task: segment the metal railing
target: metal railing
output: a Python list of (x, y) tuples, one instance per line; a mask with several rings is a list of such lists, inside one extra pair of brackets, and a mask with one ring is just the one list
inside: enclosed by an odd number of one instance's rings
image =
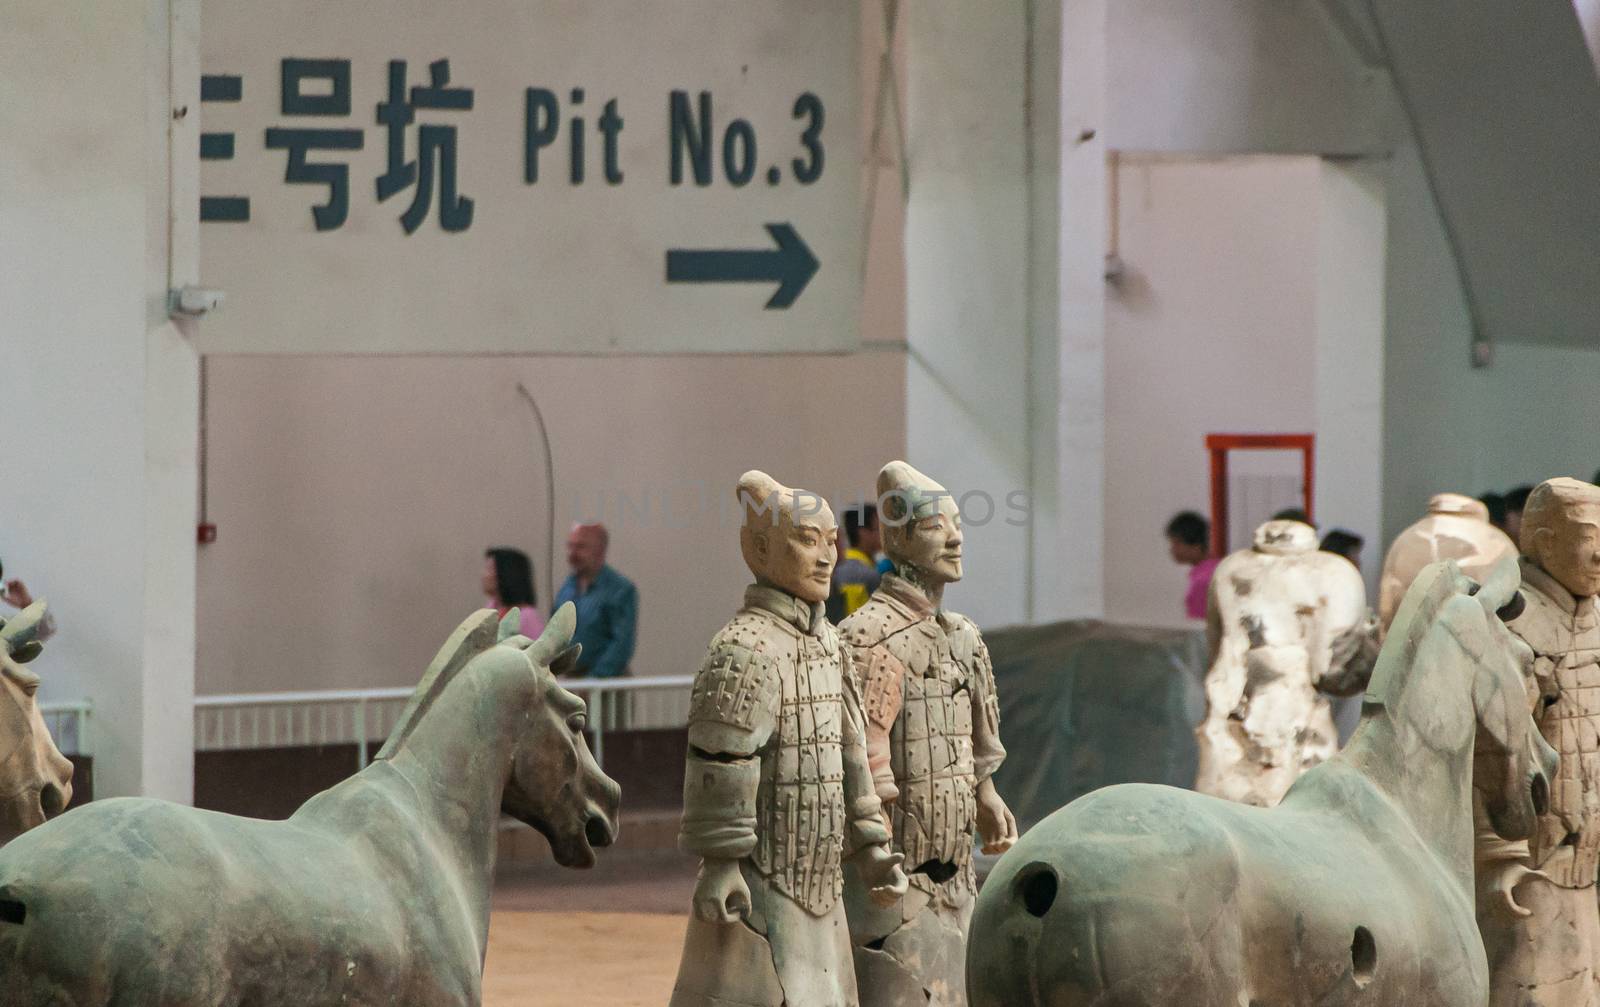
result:
[[(195, 700), (195, 742), (197, 751), (220, 751), (344, 744), (355, 744), (358, 771), (369, 763), (371, 745), (388, 737), (414, 690), (410, 687), (197, 696)], [(674, 728), (686, 724), (692, 675), (598, 679), (561, 679), (559, 684), (584, 698), (589, 707), (588, 728), (595, 760), (603, 766), (605, 734), (608, 730)]]
[(88, 700), (38, 703), (38, 708), (57, 749), (65, 755), (93, 756), (91, 732), (92, 703)]

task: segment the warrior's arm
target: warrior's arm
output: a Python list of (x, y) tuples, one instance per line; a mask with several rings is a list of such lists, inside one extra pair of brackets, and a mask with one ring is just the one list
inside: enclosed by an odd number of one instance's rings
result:
[(1532, 671), (1535, 686), (1541, 696), (1559, 696), (1561, 690), (1557, 673), (1559, 662), (1555, 658), (1545, 655), (1536, 653)]
[(973, 683), (973, 753), (977, 781), (981, 783), (989, 779), (1005, 760), (1006, 752), (1000, 738), (998, 697), (992, 663), (987, 647), (980, 638), (976, 648), (976, 674)]
[(893, 803), (899, 796), (891, 765), (890, 733), (903, 705), (903, 682), (906, 671), (905, 666), (882, 646), (851, 648), (854, 667), (862, 685), (860, 706), (864, 727), (865, 751), (874, 791), (883, 804)]
[(741, 859), (755, 850), (756, 798), (760, 780), (760, 751), (777, 727), (780, 697), (776, 670), (767, 658), (741, 646), (714, 646), (695, 681), (691, 701), (684, 786), (684, 813), (678, 845), (686, 852), (708, 859)]
[[(868, 757), (867, 732), (856, 677), (851, 668), (850, 648), (841, 646), (840, 655), (844, 663), (843, 689), (842, 748), (844, 776), (844, 790), (849, 826), (845, 847), (847, 857), (868, 846), (887, 846), (890, 836), (882, 812), (882, 805)], [(887, 751), (887, 735), (885, 731), (885, 751)]]

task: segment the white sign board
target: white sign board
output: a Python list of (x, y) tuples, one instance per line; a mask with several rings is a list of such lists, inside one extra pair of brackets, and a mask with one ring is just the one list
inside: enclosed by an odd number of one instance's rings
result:
[(226, 305), (199, 326), (206, 353), (631, 353), (847, 351), (858, 345), (861, 285), (859, 12), (855, 0), (375, 0), (207, 0), (203, 22), (201, 268), (204, 284), (226, 291)]

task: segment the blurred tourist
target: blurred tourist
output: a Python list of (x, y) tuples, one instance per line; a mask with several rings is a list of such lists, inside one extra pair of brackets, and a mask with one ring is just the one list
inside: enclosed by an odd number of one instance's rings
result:
[(1524, 508), (1533, 489), (1532, 485), (1522, 485), (1508, 491), (1504, 494), (1505, 514), (1505, 524), (1503, 529), (1510, 538), (1521, 547), (1520, 535)]
[(843, 513), (842, 553), (832, 575), (832, 592), (828, 602), (827, 615), (836, 623), (859, 609), (878, 587), (881, 577), (875, 556), (881, 549), (881, 534), (875, 505), (868, 503), (846, 509)]
[(1348, 560), (1359, 569), (1361, 565), (1360, 559), (1365, 540), (1362, 537), (1345, 529), (1337, 528), (1330, 531), (1322, 540), (1319, 550), (1341, 556)]
[(1169, 520), (1165, 531), (1172, 559), (1191, 568), (1184, 602), (1186, 615), (1193, 620), (1206, 618), (1208, 590), (1212, 574), (1221, 558), (1210, 555), (1210, 525), (1206, 518), (1193, 511), (1183, 511)]
[(1488, 520), (1491, 525), (1503, 532), (1505, 531), (1507, 510), (1504, 496), (1493, 492), (1484, 494), (1478, 498), (1488, 512)]
[(577, 626), (573, 641), (583, 646), (578, 661), (578, 675), (608, 679), (626, 674), (634, 650), (639, 602), (637, 589), (631, 581), (605, 563), (610, 535), (601, 523), (574, 525), (567, 542), (567, 557), (571, 573), (557, 593), (554, 609), (569, 601), (576, 606)]
[(519, 612), (521, 634), (530, 638), (537, 638), (543, 631), (546, 622), (538, 610), (533, 578), (533, 566), (528, 556), (517, 548), (495, 547), (486, 550), (482, 584), (484, 593), (502, 618), (515, 609)]
[(1286, 508), (1279, 511), (1272, 516), (1271, 520), (1283, 520), (1296, 521), (1307, 525), (1315, 529), (1316, 525), (1310, 518), (1305, 510), (1300, 508)]

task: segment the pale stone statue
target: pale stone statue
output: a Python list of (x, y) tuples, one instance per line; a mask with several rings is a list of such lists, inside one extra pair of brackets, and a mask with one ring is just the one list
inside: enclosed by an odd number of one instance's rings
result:
[(1461, 494), (1440, 492), (1429, 500), (1426, 515), (1397, 536), (1386, 554), (1381, 575), (1378, 614), (1382, 629), (1386, 632), (1411, 581), (1427, 564), (1448, 559), (1456, 561), (1466, 576), (1481, 579), (1504, 557), (1517, 555), (1517, 547), (1504, 532), (1490, 524), (1488, 510), (1481, 501)]
[(222, 1007), (226, 1005), (477, 1005), (481, 998), (497, 831), (502, 812), (543, 832), (559, 864), (587, 868), (615, 834), (619, 789), (596, 765), (583, 739), (585, 705), (553, 676), (574, 666), (574, 608), (562, 606), (537, 642), (517, 634), (515, 613), (501, 621), (493, 611), (478, 611), (455, 631), (433, 661), (384, 747), (367, 769), (309, 800), (285, 822), (246, 819), (143, 798), (96, 801), (30, 831), (0, 850), (0, 1005), (7, 1007)]
[(852, 878), (846, 893), (862, 1007), (951, 1007), (965, 1004), (965, 945), (976, 886), (971, 854), (981, 833), (986, 853), (1003, 853), (1016, 841), (1016, 820), (996, 790), (991, 777), (1004, 758), (993, 669), (979, 631), (971, 621), (942, 607), (944, 589), (962, 576), (961, 518), (954, 498), (944, 488), (903, 461), (893, 461), (880, 470), (877, 486), (885, 550), (895, 566), (870, 599), (839, 626), (862, 686), (868, 757), (877, 794), (888, 809), (895, 847), (912, 869), (907, 897), (885, 908), (868, 901)]
[[(1479, 920), (1492, 974), (1491, 1007), (1593, 1007), (1600, 1004), (1600, 915), (1595, 888), (1600, 846), (1600, 619), (1596, 607), (1600, 584), (1600, 487), (1560, 477), (1540, 484), (1528, 499), (1521, 528), (1522, 574), (1527, 606), (1509, 625), (1535, 652), (1529, 698), (1541, 732), (1560, 754), (1560, 769), (1552, 785), (1550, 807), (1526, 843), (1505, 843), (1486, 827), (1479, 827)], [(1492, 791), (1499, 781), (1480, 762), (1477, 784)]]
[(1328, 696), (1352, 695), (1364, 688), (1377, 653), (1377, 622), (1367, 608), (1363, 582), (1355, 566), (1340, 556), (1318, 551), (1315, 530), (1299, 521), (1273, 520), (1258, 527), (1252, 548), (1231, 554), (1218, 565), (1211, 580), (1207, 633), (1211, 659), (1206, 679), (1207, 716), (1198, 729), (1199, 765), (1195, 790), (1260, 807), (1274, 805), (1300, 774), (1335, 754), (1339, 745)]
[(764, 473), (752, 471), (740, 478), (737, 494), (744, 513), (739, 543), (754, 580), (737, 615), (713, 638), (692, 690), (680, 847), (702, 859), (672, 1005), (678, 1007), (854, 1007), (859, 1004), (842, 892), (842, 861), (852, 858), (876, 899), (892, 903), (908, 890), (901, 857), (892, 851), (864, 748), (860, 702), (848, 652), (823, 614), (836, 552), (837, 526), (821, 496), (782, 486)]
[(60, 753), (49, 734), (35, 699), (41, 679), (23, 666), (41, 653), (43, 629), (47, 625), (45, 603), (38, 600), (8, 620), (0, 618), (0, 845), (61, 812), (72, 799), (73, 764)]
[(1301, 776), (1276, 808), (1258, 808), (1159, 785), (1131, 784), (1103, 788), (1078, 799), (1031, 830), (995, 865), (979, 894), (970, 937), (968, 976), (972, 1007), (1479, 1007), (1488, 1001), (1489, 973), (1474, 914), (1474, 741), (1486, 743), (1478, 764), (1485, 810), (1495, 829), (1509, 838), (1529, 836), (1545, 806), (1557, 760), (1528, 714), (1523, 671), (1531, 654), (1503, 622), (1517, 603), (1518, 567), (1508, 559), (1479, 588), (1449, 562), (1428, 567), (1412, 584), (1376, 665), (1359, 726), (1343, 751)]

